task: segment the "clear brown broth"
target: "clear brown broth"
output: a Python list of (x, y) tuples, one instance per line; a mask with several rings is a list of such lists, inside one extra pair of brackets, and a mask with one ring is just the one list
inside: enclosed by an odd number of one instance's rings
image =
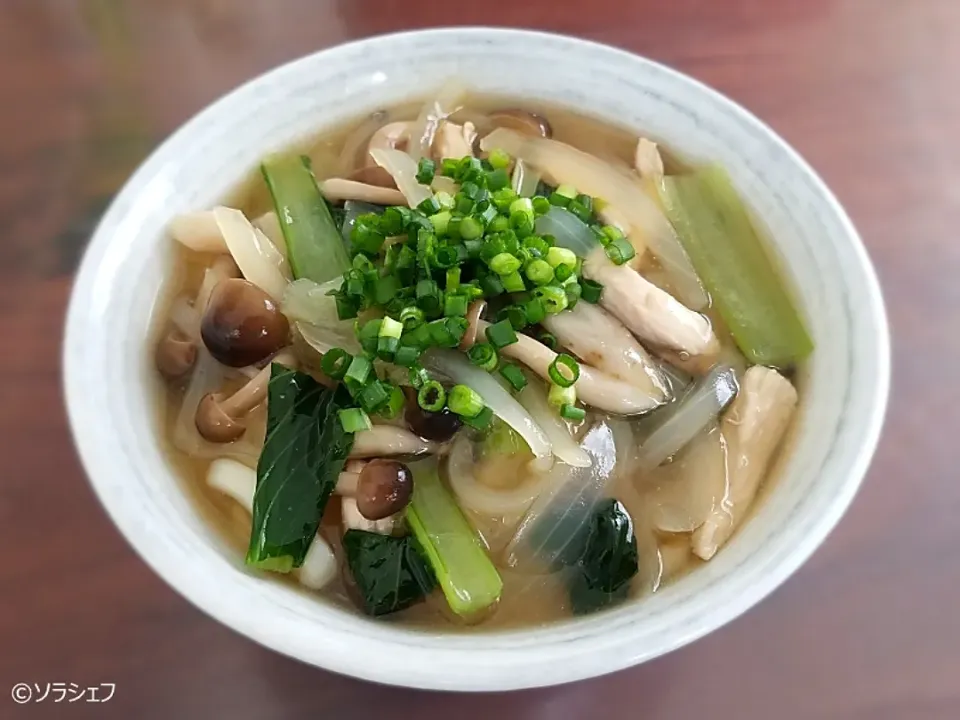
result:
[[(438, 590), (422, 603), (382, 620), (445, 630), (483, 631), (539, 625), (572, 617), (565, 588), (556, 576), (544, 576), (535, 581), (501, 565), (497, 551), (506, 530), (495, 521), (468, 515), (487, 542), (505, 585), (496, 610), (470, 624), (452, 615)], [(161, 391), (160, 406), (168, 459), (203, 518), (210, 523), (224, 540), (229, 551), (242, 558), (246, 551), (250, 527), (249, 514), (232, 500), (208, 487), (204, 479), (211, 460), (191, 457), (177, 449), (170, 440), (184, 390), (184, 384), (167, 386)], [(566, 109), (501, 98), (473, 97), (465, 104), (470, 112), (488, 112), (497, 108), (521, 106), (549, 118), (554, 138), (611, 161), (632, 165), (638, 131), (600, 121)], [(688, 535), (655, 534), (657, 549), (645, 553), (641, 545), (640, 573), (631, 586), (631, 597), (638, 598), (673, 581), (704, 564), (691, 553), (683, 553), (684, 542), (689, 547)], [(319, 178), (335, 175), (340, 148), (365, 118), (359, 118), (340, 127), (321, 131), (294, 149), (309, 154)], [(178, 247), (167, 289), (169, 300), (182, 293), (195, 294), (209, 259)], [(251, 219), (273, 208), (259, 173), (254, 171), (225, 196), (224, 204), (242, 209)], [(636, 522), (646, 516), (642, 494), (634, 483), (639, 479), (621, 476), (613, 483), (611, 495), (621, 501)], [(324, 516), (320, 530), (341, 559), (339, 502), (332, 501)], [(789, 454), (793, 432), (784, 439), (750, 511), (751, 516), (766, 495), (784, 456)], [(335, 582), (317, 594), (343, 607), (354, 609), (342, 568)], [(414, 119), (419, 112), (421, 102), (390, 109), (390, 121)], [(678, 172), (687, 167), (678, 153), (660, 147), (668, 174)], [(734, 349), (733, 341), (715, 312), (707, 311), (722, 344)], [(793, 379), (803, 399), (804, 368), (800, 368)], [(300, 591), (309, 592), (285, 576), (269, 573), (269, 580), (289, 582)], [(798, 411), (793, 420), (793, 427), (797, 426)], [(166, 319), (166, 310), (158, 315)]]

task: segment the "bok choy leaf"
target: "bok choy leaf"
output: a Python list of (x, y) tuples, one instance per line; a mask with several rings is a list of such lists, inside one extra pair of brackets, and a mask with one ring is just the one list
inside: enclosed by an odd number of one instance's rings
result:
[(338, 417), (338, 410), (354, 405), (352, 399), (342, 385), (335, 390), (323, 387), (310, 376), (274, 363), (269, 384), (266, 439), (257, 465), (257, 485), (254, 498), (252, 528), (246, 563), (259, 569), (287, 572), (301, 565), (317, 530), (324, 510), (353, 443), (353, 436), (344, 431)]
[(423, 599), (436, 585), (436, 580), (414, 536), (395, 537), (353, 529), (349, 529), (343, 536), (343, 545), (347, 563), (362, 598), (364, 610), (370, 615), (379, 616), (405, 609)]

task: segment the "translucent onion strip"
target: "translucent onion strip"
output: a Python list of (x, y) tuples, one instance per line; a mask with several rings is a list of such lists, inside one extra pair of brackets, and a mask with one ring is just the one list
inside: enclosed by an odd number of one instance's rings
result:
[(416, 208), (425, 200), (432, 197), (431, 189), (417, 181), (416, 177), (418, 169), (417, 162), (412, 156), (402, 151), (394, 149), (375, 149), (370, 152), (375, 162), (392, 176), (398, 188), (412, 208)]

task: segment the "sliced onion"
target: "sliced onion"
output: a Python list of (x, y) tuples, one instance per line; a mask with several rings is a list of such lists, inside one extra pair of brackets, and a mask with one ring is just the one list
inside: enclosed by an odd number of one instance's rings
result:
[(522, 160), (518, 160), (515, 164), (511, 180), (511, 184), (514, 191), (520, 196), (529, 198), (535, 195), (541, 179), (540, 173), (536, 172), (533, 168), (528, 167)]
[(581, 448), (590, 456), (591, 464), (583, 469), (560, 464), (551, 473), (551, 483), (533, 503), (506, 549), (505, 556), (508, 565), (528, 572), (555, 568), (558, 562), (571, 543), (577, 542), (596, 505), (608, 494), (607, 489), (613, 478), (617, 459), (617, 450), (612, 430), (606, 423), (599, 423), (588, 430), (581, 443)]
[(287, 250), (286, 243), (276, 212), (270, 211), (253, 220), (253, 225), (263, 233), (270, 240), (280, 253), (287, 257)]
[(734, 370), (728, 366), (717, 365), (686, 395), (675, 403), (668, 406), (651, 418), (652, 423), (656, 417), (657, 426), (639, 449), (636, 459), (636, 469), (642, 472), (649, 472), (682, 449), (712, 422), (737, 394), (738, 386)]
[(474, 470), (476, 463), (473, 444), (465, 433), (461, 433), (454, 442), (447, 461), (447, 474), (450, 485), (462, 507), (480, 513), (496, 517), (516, 519), (525, 512), (540, 493), (548, 480), (548, 474), (533, 474), (531, 479), (511, 489), (496, 489), (480, 483), (475, 477)]
[(630, 224), (629, 240), (634, 245), (637, 255), (642, 255), (647, 243), (670, 277), (680, 299), (691, 308), (698, 310), (706, 306), (708, 298), (673, 227), (650, 196), (636, 183), (605, 161), (558, 141), (541, 138), (526, 137), (513, 131), (498, 127), (480, 142), (483, 150), (499, 148), (538, 169), (550, 183), (574, 185), (578, 191), (606, 201)]
[(305, 341), (320, 353), (324, 353), (335, 347), (339, 347), (351, 353), (358, 353), (361, 349), (356, 337), (353, 322), (349, 320), (343, 321), (338, 318), (335, 298), (327, 294), (331, 290), (337, 289), (342, 282), (342, 278), (336, 278), (322, 284), (317, 284), (304, 277), (288, 284), (281, 303), (281, 311), (291, 320), (296, 322), (296, 327)]
[(425, 200), (433, 196), (429, 187), (421, 184), (416, 179), (418, 168), (417, 161), (410, 155), (400, 150), (376, 148), (370, 153), (375, 162), (392, 176), (398, 188), (412, 208), (416, 208)]
[[(409, 142), (408, 151), (416, 164), (422, 157), (429, 157), (434, 140), (441, 123), (454, 113), (460, 108), (467, 89), (459, 80), (449, 80), (440, 89), (436, 97), (427, 101), (422, 108), (417, 119), (413, 122), (409, 132)], [(410, 206), (417, 207), (412, 202)]]
[(224, 240), (223, 236), (211, 211), (196, 211), (182, 214), (174, 218), (169, 225), (169, 230), (174, 239), (188, 248), (197, 252), (222, 253), (229, 252)]
[(245, 279), (258, 286), (275, 300), (279, 301), (283, 296), (284, 291), (291, 278), (290, 269), (286, 258), (261, 231), (254, 227), (240, 210), (224, 207), (218, 207), (211, 211), (223, 236), (224, 241)]
[(311, 589), (318, 590), (326, 586), (337, 574), (337, 562), (330, 546), (318, 533), (312, 540), (299, 571), (298, 577), (301, 584)]
[(443, 373), (455, 382), (469, 386), (481, 396), (485, 404), (502, 420), (515, 430), (527, 443), (532, 453), (538, 458), (548, 458), (553, 454), (552, 445), (544, 431), (533, 419), (527, 411), (487, 372), (473, 365), (461, 353), (446, 349), (433, 349), (424, 356), (425, 367), (429, 370)]
[(572, 251), (581, 258), (586, 257), (599, 243), (597, 238), (587, 225), (569, 211), (553, 205), (548, 212), (536, 219), (536, 232), (541, 235), (548, 234), (555, 237), (557, 245)]
[(361, 150), (365, 148), (373, 134), (389, 121), (389, 112), (385, 110), (379, 110), (368, 115), (346, 138), (337, 161), (337, 169), (339, 174), (348, 178), (358, 167), (358, 159)]
[(647, 497), (653, 523), (658, 530), (673, 533), (690, 532), (701, 526), (714, 508), (719, 505), (725, 495), (728, 481), (727, 475), (726, 444), (716, 422), (711, 422), (705, 431), (701, 432), (678, 454), (674, 460), (655, 469), (644, 479), (643, 485), (647, 490)]
[(517, 396), (518, 401), (530, 414), (533, 419), (544, 431), (553, 446), (553, 452), (560, 460), (568, 465), (576, 467), (587, 467), (590, 463), (590, 458), (574, 439), (571, 435), (569, 426), (548, 403), (547, 396), (542, 384), (538, 381), (529, 382)]
[(254, 497), (256, 485), (256, 471), (248, 466), (230, 458), (218, 458), (211, 462), (207, 472), (207, 484), (213, 488), (231, 497), (252, 514)]

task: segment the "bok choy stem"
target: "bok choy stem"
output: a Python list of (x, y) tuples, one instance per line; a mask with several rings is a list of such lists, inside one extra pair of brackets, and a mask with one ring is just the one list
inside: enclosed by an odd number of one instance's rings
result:
[(413, 466), (415, 480), (413, 497), (405, 512), (410, 528), (421, 546), (451, 608), (457, 615), (468, 616), (489, 607), (499, 599), (502, 589), (502, 580), (479, 539), (470, 526), (454, 499), (440, 481), (435, 463), (424, 461)]
[(803, 359), (813, 350), (813, 343), (791, 299), (782, 285), (781, 276), (763, 247), (754, 227), (726, 172), (714, 166), (701, 169), (689, 175), (664, 177), (662, 196), (668, 215), (724, 320), (742, 352), (752, 363), (783, 367)]
[(340, 232), (322, 195), (306, 159), (295, 155), (282, 155), (269, 158), (260, 167), (274, 202), (277, 216), (286, 243), (289, 262), (295, 278), (307, 278), (321, 284), (342, 275), (350, 266), (350, 260)]

